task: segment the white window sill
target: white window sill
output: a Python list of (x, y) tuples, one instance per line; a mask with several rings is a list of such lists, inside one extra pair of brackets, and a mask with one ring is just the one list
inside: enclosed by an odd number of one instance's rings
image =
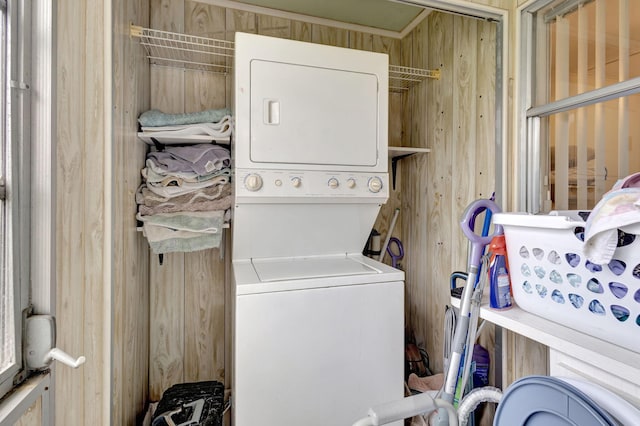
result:
[[(12, 425), (18, 422), (21, 418), (40, 396), (45, 396), (50, 386), (51, 378), (50, 373), (33, 375), (2, 400), (0, 402), (0, 426)], [(43, 400), (43, 417), (47, 405)]]

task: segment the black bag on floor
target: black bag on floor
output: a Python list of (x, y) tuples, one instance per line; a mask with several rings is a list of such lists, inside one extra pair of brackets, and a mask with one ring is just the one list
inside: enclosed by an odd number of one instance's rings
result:
[(222, 426), (222, 420), (224, 408), (224, 387), (222, 383), (215, 381), (176, 384), (164, 392), (153, 416), (152, 426), (194, 426), (198, 425), (207, 426)]

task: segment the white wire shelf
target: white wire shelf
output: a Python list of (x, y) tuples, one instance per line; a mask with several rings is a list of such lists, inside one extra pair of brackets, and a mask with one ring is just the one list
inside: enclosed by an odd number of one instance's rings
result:
[[(214, 72), (215, 73), (227, 74), (231, 72), (233, 64), (234, 46), (233, 42), (172, 32), (151, 29), (131, 24), (129, 35), (140, 38), (140, 43), (145, 49), (148, 58), (151, 64)], [(407, 91), (412, 87), (428, 78), (435, 79), (440, 79), (440, 70), (429, 70), (393, 65), (389, 65), (389, 90), (393, 92)]]
[(412, 87), (428, 78), (435, 79), (440, 79), (440, 69), (433, 70), (429, 70), (393, 65), (389, 65), (389, 91), (407, 91)]
[(157, 65), (185, 68), (224, 74), (228, 74), (232, 70), (234, 47), (234, 42), (171, 32), (145, 28), (138, 26), (130, 25), (130, 35), (140, 38), (140, 43), (145, 49), (150, 63)]

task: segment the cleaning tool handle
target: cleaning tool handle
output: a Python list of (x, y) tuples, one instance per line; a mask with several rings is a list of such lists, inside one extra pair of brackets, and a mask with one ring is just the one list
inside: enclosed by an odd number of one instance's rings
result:
[(502, 225), (494, 224), (494, 234), (483, 236), (476, 234), (474, 228), (475, 218), (481, 213), (486, 210), (490, 211), (493, 214), (501, 212), (500, 207), (494, 202), (489, 199), (478, 199), (471, 203), (467, 208), (464, 213), (460, 224), (464, 234), (468, 238), (471, 243), (471, 250), (469, 258), (469, 265), (479, 269), (481, 257), (485, 246), (490, 243), (494, 235), (499, 235), (503, 233)]
[(391, 237), (391, 235), (394, 229), (400, 210), (399, 208), (396, 208), (386, 236), (383, 246), (382, 246), (380, 254), (377, 260), (380, 262), (383, 262)]

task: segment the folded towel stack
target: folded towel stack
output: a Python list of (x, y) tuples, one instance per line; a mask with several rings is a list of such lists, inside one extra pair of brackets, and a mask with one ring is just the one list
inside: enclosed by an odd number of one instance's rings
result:
[[(230, 180), (231, 172), (231, 163), (230, 152), (226, 147), (210, 144), (170, 145), (159, 151), (152, 151), (147, 154), (145, 166), (141, 171), (144, 181), (136, 194), (138, 209), (137, 219), (142, 222), (142, 230), (154, 254), (174, 252), (191, 252), (220, 246), (223, 226), (229, 219), (233, 197)], [(220, 124), (216, 123), (200, 123), (206, 126)]]
[(221, 143), (229, 143), (232, 131), (233, 122), (230, 110), (224, 109), (207, 110), (198, 112), (181, 114), (169, 114), (156, 110), (149, 110), (140, 115), (138, 121), (142, 131), (138, 135), (141, 139), (150, 144), (160, 143), (165, 144), (197, 142), (208, 142), (215, 141)]

